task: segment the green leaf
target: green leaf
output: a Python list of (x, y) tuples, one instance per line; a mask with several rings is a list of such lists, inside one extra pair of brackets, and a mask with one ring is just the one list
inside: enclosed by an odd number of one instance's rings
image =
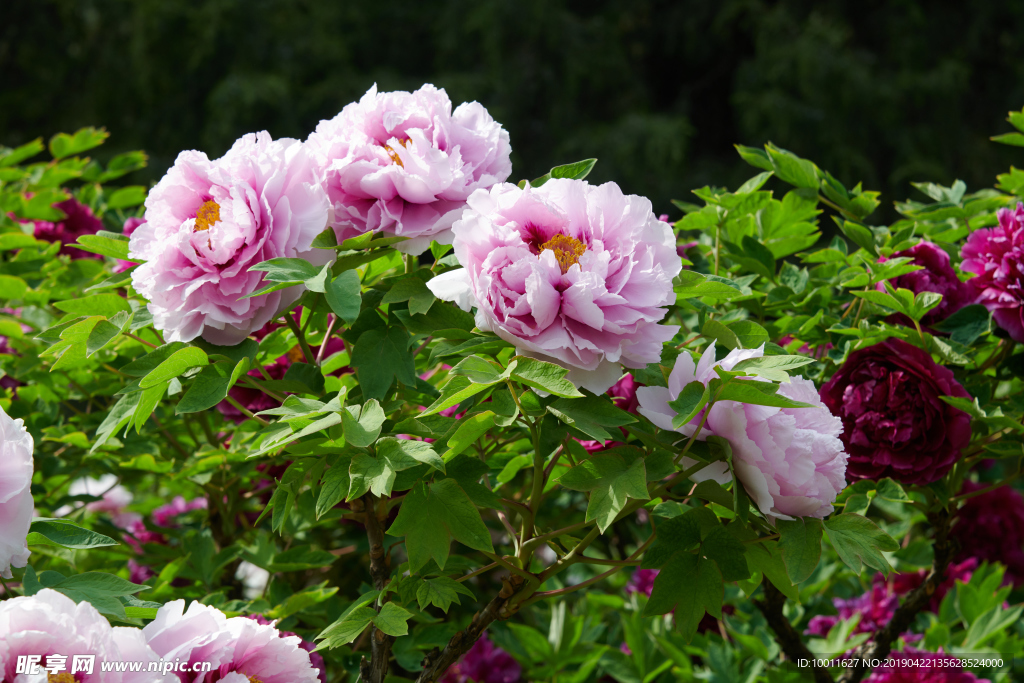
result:
[(317, 500), (316, 509), (316, 516), (318, 520), (346, 497), (350, 488), (349, 459), (343, 459), (333, 465), (323, 477), (320, 494)]
[(783, 559), (780, 546), (774, 541), (763, 541), (759, 543), (747, 543), (745, 549), (748, 566), (754, 571), (759, 571), (789, 599), (799, 602), (799, 590), (790, 580), (786, 565)]
[(800, 518), (795, 520), (780, 520), (775, 524), (780, 534), (779, 545), (789, 579), (794, 584), (799, 584), (809, 578), (819, 563), (821, 553), (822, 521), (814, 518)]
[(769, 334), (763, 327), (752, 321), (748, 320), (743, 320), (734, 322), (728, 324), (728, 328), (735, 335), (739, 342), (741, 348), (746, 349), (755, 349), (759, 347), (770, 340)]
[(427, 287), (426, 283), (418, 277), (412, 276), (398, 281), (387, 293), (382, 300), (381, 304), (389, 304), (408, 301), (410, 314), (425, 314), (437, 299)]
[(13, 149), (0, 147), (0, 167), (12, 166), (17, 164), (42, 152), (45, 148), (41, 138), (36, 139)]
[(743, 235), (741, 243), (744, 254), (755, 261), (760, 264), (761, 268), (756, 271), (773, 281), (775, 278), (776, 262), (771, 250), (756, 239), (748, 235)]
[(463, 359), (450, 370), (450, 374), (467, 376), (472, 382), (489, 386), (504, 379), (501, 367), (478, 356), (472, 355)]
[(456, 405), (483, 391), (490, 385), (473, 383), (468, 377), (456, 375), (451, 377), (441, 390), (441, 396), (422, 413), (417, 417), (422, 418), (431, 416), (441, 411)]
[(284, 376), (284, 380), (301, 383), (307, 388), (307, 393), (318, 395), (323, 392), (325, 384), (325, 380), (319, 366), (310, 363), (294, 362), (288, 368)]
[(416, 386), (416, 377), (414, 361), (409, 351), (409, 334), (399, 327), (369, 329), (361, 335), (352, 350), (351, 365), (356, 368), (364, 396), (383, 400), (395, 378), (407, 386)]
[(464, 585), (447, 576), (424, 579), (417, 589), (416, 596), (420, 609), (424, 610), (432, 604), (447, 613), (451, 603), (460, 605), (459, 594), (475, 599), (473, 593)]
[(19, 300), (23, 298), (28, 290), (28, 286), (26, 282), (20, 278), (8, 275), (0, 275), (0, 299), (9, 300)]
[(774, 382), (787, 382), (789, 378), (789, 371), (814, 362), (813, 358), (800, 355), (779, 355), (777, 356), (764, 356), (756, 358), (750, 358), (739, 362), (733, 367), (733, 371), (741, 371), (751, 375), (755, 375)]
[(350, 468), (351, 482), (347, 500), (360, 497), (369, 491), (378, 496), (390, 495), (398, 472), (415, 467), (422, 463), (429, 464), (444, 472), (444, 463), (427, 442), (404, 440), (400, 440), (393, 437), (385, 437), (377, 442), (377, 458), (361, 452), (353, 458)]
[(742, 158), (750, 165), (769, 171), (773, 171), (774, 167), (771, 160), (766, 152), (760, 149), (736, 144), (734, 146)]
[(679, 284), (674, 285), (674, 291), (678, 299), (694, 298), (707, 296), (727, 299), (742, 296), (743, 292), (739, 286), (727, 281), (712, 280), (699, 273), (691, 271), (684, 271), (678, 276)]
[(106, 204), (109, 209), (121, 209), (139, 205), (144, 203), (146, 198), (147, 192), (145, 187), (141, 186), (128, 186), (115, 190), (107, 199)]
[(50, 138), (49, 149), (55, 160), (81, 153), (100, 145), (106, 140), (109, 134), (104, 128), (84, 127), (72, 135), (64, 133), (59, 133)]
[(701, 334), (710, 341), (714, 341), (732, 350), (741, 348), (741, 344), (736, 334), (719, 320), (711, 319), (705, 322), (701, 329)]
[(266, 273), (263, 280), (271, 282), (303, 282), (318, 275), (320, 268), (303, 259), (293, 258), (273, 258), (250, 267), (248, 271), (262, 271)]
[(302, 571), (329, 566), (338, 559), (334, 554), (324, 550), (314, 550), (309, 545), (295, 548), (276, 554), (267, 568), (271, 573)]
[(120, 335), (121, 331), (121, 327), (113, 324), (106, 320), (100, 320), (92, 330), (87, 338), (86, 345), (86, 356), (91, 356), (104, 347), (111, 341)]
[(870, 520), (860, 515), (844, 513), (829, 518), (824, 522), (824, 526), (833, 545), (843, 562), (857, 572), (861, 571), (862, 563), (874, 569), (888, 573), (892, 569), (880, 551), (892, 552), (899, 549), (899, 544)]
[(122, 260), (129, 260), (129, 239), (119, 234), (102, 231), (94, 235), (83, 235), (79, 237), (76, 244), (70, 245), (82, 250)]
[(193, 346), (189, 346), (176, 351), (140, 380), (140, 388), (147, 389), (179, 376), (191, 368), (209, 365), (208, 355), (201, 349)]
[[(759, 405), (784, 408), (799, 408), (814, 407), (810, 404), (793, 400), (777, 393), (779, 389), (779, 385), (771, 383), (752, 380), (737, 379), (721, 384), (721, 392), (717, 394), (717, 401), (731, 400), (752, 405)], [(713, 380), (709, 386), (713, 387), (718, 380)]]
[(488, 411), (461, 420), (458, 428), (454, 434), (447, 442), (448, 451), (444, 453), (443, 460), (447, 462), (464, 451), (495, 425), (495, 413)]
[(354, 270), (348, 270), (341, 273), (326, 284), (324, 293), (329, 306), (334, 313), (350, 325), (358, 318), (361, 306), (361, 285), (358, 272)]
[(123, 176), (133, 171), (143, 168), (147, 165), (148, 157), (143, 151), (131, 151), (114, 156), (107, 165), (106, 170), (101, 173), (97, 179), (98, 183), (105, 183), (109, 181)]
[(84, 528), (68, 520), (48, 518), (35, 518), (32, 522), (29, 535), (27, 541), (29, 545), (51, 545), (74, 549), (84, 549), (118, 545), (118, 542), (111, 538)]
[(576, 398), (584, 396), (567, 378), (568, 370), (558, 365), (526, 357), (516, 356), (517, 365), (511, 374), (512, 378), (528, 386), (545, 391), (556, 396), (567, 398)]
[(133, 417), (133, 423), (137, 433), (141, 433), (143, 426), (153, 414), (156, 407), (161, 399), (167, 391), (169, 380), (149, 387), (140, 392), (140, 398)]
[(588, 396), (581, 399), (559, 399), (547, 407), (547, 411), (563, 422), (602, 442), (609, 440), (613, 437), (604, 427), (617, 427), (635, 422), (636, 418), (617, 407), (606, 397)]
[(651, 596), (644, 609), (644, 617), (674, 612), (676, 623), (688, 643), (696, 633), (698, 624), (706, 612), (721, 619), (721, 607), (724, 596), (724, 585), (722, 576), (715, 562), (691, 553), (681, 552), (675, 554), (655, 578)]
[(408, 620), (414, 615), (393, 602), (387, 602), (382, 607), (380, 611), (372, 620), (374, 624), (379, 630), (388, 635), (395, 637), (408, 635)]
[(1015, 146), (1024, 146), (1024, 134), (1017, 132), (1011, 132), (990, 137), (990, 140), (1001, 144), (1005, 144)]
[(204, 367), (194, 379), (175, 408), (176, 414), (183, 414), (201, 412), (214, 407), (226, 398), (231, 385), (233, 365), (229, 362), (222, 361)]
[(317, 636), (317, 640), (324, 640), (322, 647), (332, 648), (347, 644), (355, 640), (377, 616), (377, 612), (371, 607), (361, 605), (347, 611), (336, 621)]
[(344, 432), (346, 441), (350, 444), (359, 447), (367, 447), (376, 441), (380, 434), (382, 426), (386, 418), (383, 410), (375, 399), (371, 399), (361, 406), (357, 405), (347, 406), (341, 413)]
[(691, 421), (707, 403), (710, 397), (708, 389), (702, 382), (694, 381), (684, 386), (678, 397), (674, 400), (669, 402), (669, 406), (678, 413), (672, 420), (672, 427), (678, 430)]
[(972, 344), (981, 336), (988, 333), (991, 329), (991, 313), (983, 306), (979, 304), (970, 304), (960, 309), (939, 323), (931, 326), (937, 330), (950, 333), (950, 338), (955, 342), (966, 345)]
[(110, 293), (104, 293), (82, 298), (62, 301), (53, 304), (55, 308), (64, 312), (78, 315), (99, 316), (111, 318), (118, 312), (130, 313), (131, 309), (126, 299), (116, 294)]
[(430, 442), (401, 439), (386, 437), (377, 442), (376, 448), (378, 455), (388, 460), (398, 472), (421, 463), (426, 464), (443, 473), (445, 472), (445, 465), (443, 460), (432, 448)]
[(602, 534), (608, 528), (628, 502), (628, 498), (643, 500), (649, 500), (644, 459), (638, 456), (629, 463), (622, 455), (615, 453), (598, 453), (565, 472), (557, 482), (570, 490), (591, 492), (586, 517), (587, 522), (596, 520)]
[(719, 524), (710, 529), (703, 539), (701, 547), (701, 554), (706, 557), (715, 561), (718, 566), (725, 581), (733, 581), (742, 580), (750, 577), (750, 572), (746, 562), (744, 545)]
[(553, 167), (549, 173), (551, 178), (577, 179), (581, 180), (587, 177), (597, 162), (597, 158), (592, 158), (564, 165)]
[(776, 147), (771, 143), (767, 143), (765, 148), (772, 165), (772, 169), (779, 178), (795, 186), (818, 190), (820, 183), (819, 176), (820, 172), (812, 162), (798, 157), (789, 151)]
[(449, 554), (451, 537), (474, 549), (493, 552), (490, 535), (480, 516), (479, 511), (455, 480), (445, 479), (426, 487), (421, 483), (414, 485), (403, 501), (397, 518), (388, 531), (389, 536), (406, 536), (406, 546), (412, 571), (416, 572), (432, 558), (443, 571)]

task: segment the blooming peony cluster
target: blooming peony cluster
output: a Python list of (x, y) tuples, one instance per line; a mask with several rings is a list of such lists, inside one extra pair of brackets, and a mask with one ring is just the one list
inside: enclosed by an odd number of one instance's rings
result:
[(0, 406), (0, 575), (11, 578), (10, 567), (25, 567), (30, 554), (26, 542), (33, 516), (34, 504), (30, 488), (34, 469), (33, 453), (34, 442), (21, 419), (12, 419)]
[(146, 261), (132, 272), (133, 287), (148, 300), (156, 328), (164, 330), (167, 341), (188, 341), (200, 336), (214, 344), (234, 345), (285, 311), (303, 292), (301, 285), (249, 298), (263, 286), (263, 273), (249, 268), (271, 258), (302, 258), (322, 266), (333, 256), (329, 250), (312, 249), (311, 242), (327, 226), (328, 202), (305, 146), (295, 139), (272, 140), (266, 132), (241, 137), (224, 156), (211, 162), (203, 152), (182, 151), (172, 168), (151, 191), (146, 201), (146, 222), (136, 227), (129, 240), (129, 257)]
[[(812, 382), (802, 378), (794, 377), (779, 388), (779, 395), (814, 406), (807, 408), (779, 408), (745, 404), (732, 401), (718, 401), (709, 410), (698, 438), (714, 435), (726, 438), (732, 447), (734, 468), (747, 493), (765, 515), (785, 519), (806, 516), (823, 518), (832, 512), (837, 495), (845, 486), (847, 455), (839, 438), (843, 425), (820, 400)], [(743, 359), (763, 357), (763, 347), (752, 350), (733, 350), (721, 361), (715, 361), (715, 345), (712, 341), (696, 365), (688, 352), (680, 353), (666, 387), (643, 387), (637, 390), (641, 413), (662, 429), (673, 430), (672, 420), (677, 414), (669, 405), (689, 382), (698, 381), (704, 384), (717, 377), (715, 366), (730, 370)], [(691, 476), (696, 481), (711, 479), (724, 483), (731, 478), (726, 462), (715, 462)], [(693, 435), (704, 416), (700, 414), (679, 430), (686, 436)], [(695, 465), (694, 461), (684, 458), (684, 464)], [(756, 377), (736, 381), (759, 381)]]
[[(889, 284), (896, 288), (908, 289), (916, 295), (923, 292), (933, 292), (941, 294), (943, 298), (938, 305), (926, 313), (920, 322), (927, 327), (939, 323), (972, 301), (973, 297), (970, 286), (960, 280), (951, 264), (949, 255), (941, 248), (930, 242), (923, 241), (909, 249), (893, 253), (891, 258), (908, 257), (912, 259), (911, 264), (921, 266), (922, 269), (889, 280)], [(893, 316), (895, 322), (909, 326), (913, 323), (903, 314), (897, 314)], [(879, 283), (876, 288), (880, 291), (885, 291), (884, 283)], [(879, 262), (885, 262), (885, 258), (880, 256)]]
[[(77, 603), (57, 591), (44, 588), (34, 595), (17, 597), (0, 602), (0, 673), (3, 681), (14, 683), (42, 683), (46, 681), (78, 681), (82, 683), (171, 683), (176, 680), (173, 676), (147, 671), (149, 662), (157, 662), (158, 656), (146, 642), (142, 631), (136, 628), (114, 627), (88, 602)], [(35, 675), (17, 672), (18, 657), (39, 656), (44, 666), (48, 655), (62, 655), (67, 657), (64, 664), (66, 671), (53, 675), (45, 672)], [(139, 661), (143, 664), (141, 672), (101, 672), (101, 662)], [(70, 674), (76, 655), (94, 656), (93, 672)]]
[(478, 102), (464, 103), (454, 110), (445, 91), (428, 84), (413, 92), (378, 93), (375, 85), (357, 102), (347, 105), (334, 119), (321, 121), (308, 141), (332, 206), (332, 223), (340, 241), (369, 231), (410, 238), (396, 247), (412, 255), (425, 251), (433, 240), (450, 245), (452, 224), (460, 218), (471, 193), (505, 181), (511, 172), (509, 135)]
[(1007, 332), (1013, 340), (1024, 343), (1024, 291), (1021, 286), (1024, 281), (1024, 203), (1019, 203), (1015, 210), (1001, 209), (997, 213), (999, 225), (992, 228), (980, 229), (971, 233), (961, 250), (962, 261), (960, 266), (963, 271), (975, 274), (968, 282), (975, 294), (976, 301), (992, 311), (995, 322)]
[(671, 281), (682, 269), (675, 247), (675, 238), (669, 226), (655, 217), (648, 199), (625, 194), (612, 182), (597, 187), (580, 180), (554, 179), (537, 188), (503, 184), (473, 193), (463, 217), (453, 225), (455, 254), (462, 267), (428, 281), (429, 288), (441, 299), (454, 301), (465, 310), (476, 307), (478, 328), (489, 330), (516, 346), (518, 353), (561, 364), (570, 370), (569, 381), (601, 394), (621, 377), (621, 364), (635, 369), (660, 360), (662, 343), (672, 338), (679, 327), (659, 324), (675, 299)]
[(153, 621), (142, 629), (146, 641), (156, 654), (165, 660), (190, 663), (207, 662), (213, 666), (212, 672), (204, 674), (176, 673), (181, 683), (252, 683), (320, 683), (320, 673), (312, 664), (309, 652), (301, 647), (302, 639), (295, 635), (285, 636), (272, 625), (243, 617), (228, 618), (219, 609), (192, 601), (186, 612), (184, 599), (162, 605)]
[(58, 242), (62, 244), (59, 253), (68, 255), (74, 258), (90, 258), (103, 259), (101, 255), (89, 252), (70, 246), (76, 243), (81, 236), (92, 235), (103, 229), (103, 222), (94, 215), (91, 209), (73, 197), (52, 206), (65, 214), (65, 219), (56, 222), (42, 221), (23, 221), (33, 224), (33, 234), (36, 239), (51, 242)]
[[(1006, 566), (1005, 580), (1019, 587), (1024, 585), (1024, 495), (1010, 486), (1002, 486), (990, 491), (968, 498), (958, 512), (951, 535), (959, 544), (961, 557), (975, 557), (981, 560), (1001, 563)], [(970, 493), (981, 490), (987, 485), (966, 481), (960, 493)]]
[(439, 679), (439, 683), (516, 683), (521, 680), (521, 666), (507, 652), (493, 644), (485, 632), (457, 663), (451, 666), (443, 676)]
[(907, 484), (927, 484), (938, 480), (950, 470), (971, 438), (970, 416), (941, 400), (942, 395), (965, 398), (970, 395), (956, 380), (950, 370), (936, 364), (929, 353), (902, 340), (891, 338), (884, 342), (851, 353), (845, 363), (821, 389), (820, 394), (825, 406), (842, 419), (843, 427), (842, 439), (849, 452), (849, 474), (852, 479), (876, 479), (887, 477)]

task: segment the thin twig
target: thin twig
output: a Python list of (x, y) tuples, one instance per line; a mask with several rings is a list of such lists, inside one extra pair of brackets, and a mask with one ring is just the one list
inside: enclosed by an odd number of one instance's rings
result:
[(810, 660), (815, 683), (833, 683), (833, 679), (828, 669), (818, 665), (817, 660), (803, 642), (800, 635), (783, 613), (783, 606), (785, 602), (785, 596), (767, 579), (761, 582), (765, 595), (764, 600), (753, 600), (755, 604), (765, 617), (769, 625), (775, 633), (781, 647), (786, 656), (795, 663), (801, 660)]

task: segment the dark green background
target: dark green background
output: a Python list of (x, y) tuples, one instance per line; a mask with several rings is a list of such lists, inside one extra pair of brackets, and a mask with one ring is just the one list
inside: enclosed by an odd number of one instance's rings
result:
[(971, 189), (992, 185), (994, 174), (1024, 157), (1024, 151), (989, 143), (989, 135), (1008, 130), (1006, 111), (1024, 106), (1024, 3), (989, 0), (946, 2), (836, 2), (737, 0), (671, 2), (655, 0), (321, 0), (7, 0), (0, 3), (0, 144), (10, 145), (90, 124), (106, 126), (113, 134), (103, 154), (141, 147), (151, 154), (151, 168), (137, 175), (136, 182), (155, 181), (181, 149), (198, 148), (218, 157), (241, 134), (258, 129), (301, 138), (376, 81), (381, 89), (414, 89), (427, 80), (446, 89), (454, 102), (477, 99), (511, 132), (515, 179), (539, 175), (552, 165), (591, 156), (601, 159), (591, 179), (618, 181), (626, 191), (650, 195), (657, 211), (670, 211), (670, 198), (690, 199), (689, 189), (709, 183), (734, 187), (752, 172), (731, 149), (734, 142), (756, 145), (768, 140), (814, 160), (845, 182), (883, 191), (886, 204), (914, 193), (908, 181), (965, 179)]

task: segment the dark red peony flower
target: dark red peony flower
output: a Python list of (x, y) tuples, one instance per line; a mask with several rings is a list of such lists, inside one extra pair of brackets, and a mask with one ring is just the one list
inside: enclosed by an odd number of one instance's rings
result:
[[(944, 250), (932, 243), (923, 241), (909, 249), (894, 253), (891, 258), (910, 257), (914, 265), (922, 266), (923, 270), (915, 271), (892, 279), (888, 282), (895, 288), (907, 289), (917, 294), (924, 292), (934, 292), (943, 295), (942, 301), (925, 315), (920, 322), (927, 327), (938, 323), (973, 301), (973, 293), (970, 286), (960, 280), (951, 265), (950, 257)], [(908, 318), (900, 313), (892, 316), (894, 322), (908, 326), (914, 325)], [(885, 291), (884, 285), (880, 282), (877, 286), (878, 291)], [(879, 262), (884, 262), (884, 258), (879, 258)]]
[(507, 652), (493, 644), (485, 633), (481, 636), (458, 662), (450, 667), (446, 673), (439, 679), (439, 683), (515, 683), (521, 679), (521, 666)]
[(1016, 341), (1024, 342), (1024, 320), (1022, 316), (1024, 299), (1024, 204), (1018, 203), (1016, 210), (1000, 209), (997, 214), (999, 223), (996, 227), (977, 230), (970, 235), (961, 250), (962, 261), (960, 269), (977, 275), (967, 281), (975, 294), (977, 303), (982, 304), (993, 313), (993, 319)]
[(943, 402), (941, 396), (969, 398), (969, 394), (955, 379), (951, 371), (936, 364), (928, 353), (901, 340), (890, 338), (884, 342), (852, 353), (842, 367), (820, 390), (822, 400), (832, 413), (842, 418), (844, 429), (842, 439), (849, 455), (847, 474), (849, 479), (876, 479), (888, 477), (907, 484), (926, 484), (936, 481), (949, 471), (971, 438), (970, 416)]
[(936, 653), (917, 650), (909, 646), (901, 652), (890, 653), (885, 660), (894, 665), (875, 668), (870, 677), (866, 679), (866, 683), (988, 683), (988, 679), (979, 679), (972, 673), (963, 671), (955, 662), (955, 658), (940, 651)]
[[(973, 557), (991, 562), (998, 562), (1008, 567), (1003, 578), (1019, 587), (1024, 585), (1024, 495), (1009, 486), (1002, 486), (991, 491), (967, 499), (957, 515), (957, 521), (952, 530), (952, 537), (960, 543), (960, 557)], [(965, 482), (961, 493), (970, 493), (985, 488), (985, 484)]]
[(79, 237), (85, 235), (92, 235), (103, 229), (103, 222), (95, 216), (90, 208), (73, 198), (54, 204), (54, 208), (63, 212), (67, 217), (59, 222), (39, 221), (28, 221), (34, 223), (34, 235), (36, 239), (52, 242), (59, 242), (63, 245), (59, 253), (68, 255), (74, 258), (93, 258), (102, 259), (104, 256), (68, 246), (77, 242)]
[[(954, 586), (957, 580), (966, 583), (970, 581), (974, 571), (979, 565), (978, 559), (974, 557), (970, 557), (958, 563), (951, 563), (946, 569), (946, 577), (937, 587), (933, 595), (928, 609), (937, 614), (943, 598)], [(922, 569), (912, 573), (904, 573), (894, 574), (892, 588), (897, 595), (904, 595), (915, 589), (923, 583), (930, 570)], [(877, 574), (876, 580), (883, 575)]]

